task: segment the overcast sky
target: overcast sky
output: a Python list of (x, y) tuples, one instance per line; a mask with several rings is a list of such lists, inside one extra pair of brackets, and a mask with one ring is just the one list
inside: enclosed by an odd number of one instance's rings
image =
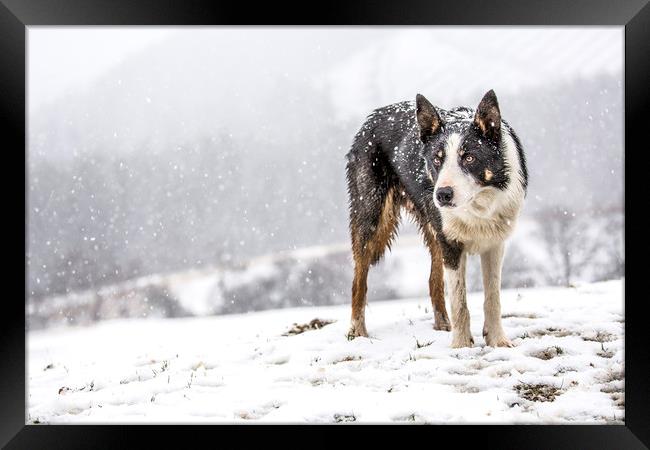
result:
[(69, 27), (29, 26), (28, 33), (28, 98), (30, 108), (38, 107), (55, 99), (69, 90), (86, 86), (108, 69), (122, 62), (125, 58), (142, 50), (148, 46), (160, 41), (174, 31), (170, 28), (152, 27)]
[[(381, 58), (383, 54), (398, 55), (406, 53), (402, 59), (411, 57), (409, 50), (413, 36), (420, 34), (430, 40), (430, 44), (444, 54), (442, 59), (462, 71), (469, 62), (476, 60), (474, 55), (481, 55), (480, 48), (497, 48), (501, 57), (494, 60), (494, 51), (484, 52), (488, 62), (493, 61), (505, 71), (518, 80), (550, 79), (559, 77), (565, 72), (571, 76), (586, 72), (612, 69), (617, 72), (622, 66), (623, 27), (336, 27), (349, 31), (365, 29), (370, 36), (389, 29), (396, 31), (397, 39), (378, 39), (366, 52), (376, 51), (376, 58)], [(71, 27), (31, 26), (28, 30), (28, 103), (32, 111), (70, 92), (88, 87), (107, 70), (175, 34), (181, 37), (211, 30), (216, 31), (215, 37), (240, 33), (241, 27)], [(351, 92), (345, 92), (344, 99), (349, 102), (349, 95), (360, 92), (364, 86), (363, 67), (355, 67), (354, 63), (345, 65), (340, 75), (346, 78)], [(300, 40), (301, 33), (314, 33), (307, 27), (255, 27), (246, 29), (245, 34), (253, 37), (260, 33), (291, 31)], [(485, 42), (488, 47), (474, 47), (477, 39)], [(390, 65), (404, 66), (402, 61), (391, 59)], [(356, 58), (357, 65), (366, 63), (364, 58)], [(430, 59), (423, 58), (422, 64), (431, 64)], [(455, 80), (459, 73), (448, 73)], [(512, 67), (504, 67), (505, 60)], [(478, 80), (480, 73), (473, 73)], [(402, 49), (390, 49), (398, 45)], [(313, 27), (322, 31), (323, 27)]]

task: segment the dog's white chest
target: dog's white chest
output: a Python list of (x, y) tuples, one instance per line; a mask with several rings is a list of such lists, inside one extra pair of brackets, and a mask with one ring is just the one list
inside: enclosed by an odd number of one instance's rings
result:
[(473, 254), (482, 253), (487, 250), (504, 241), (513, 231), (517, 220), (519, 209), (517, 208), (514, 212), (512, 209), (497, 211), (486, 217), (479, 216), (469, 211), (465, 213), (461, 212), (452, 214), (442, 212), (442, 227), (445, 237), (449, 240), (454, 240), (463, 243), (464, 248), (468, 253)]

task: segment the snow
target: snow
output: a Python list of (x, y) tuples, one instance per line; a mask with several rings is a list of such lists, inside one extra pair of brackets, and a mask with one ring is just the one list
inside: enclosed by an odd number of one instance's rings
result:
[(183, 306), (194, 315), (205, 315), (214, 313), (213, 308), (209, 303), (212, 294), (218, 287), (218, 278), (214, 274), (182, 278), (177, 276), (173, 278), (173, 282), (169, 283), (173, 294), (177, 297)]
[[(617, 403), (623, 401), (623, 279), (574, 287), (504, 290), (501, 297), (504, 329), (516, 348), (487, 348), (482, 337), (482, 293), (468, 295), (475, 344), (472, 348), (450, 349), (451, 333), (433, 330), (431, 308), (427, 298), (369, 303), (367, 311), (368, 338), (346, 339), (350, 305), (295, 308), (237, 315), (196, 318), (105, 321), (89, 327), (56, 328), (28, 333), (28, 423), (108, 423), (293, 422), (395, 422), (410, 421), (434, 423), (623, 423), (624, 411)], [(336, 321), (328, 326), (296, 335), (282, 336), (295, 323), (305, 323), (317, 317)], [(556, 389), (554, 401), (537, 401), (526, 398), (526, 387), (540, 384)]]

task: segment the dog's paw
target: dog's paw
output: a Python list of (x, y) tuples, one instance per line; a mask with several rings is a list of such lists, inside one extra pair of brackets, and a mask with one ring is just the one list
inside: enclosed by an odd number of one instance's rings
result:
[(351, 340), (357, 337), (368, 337), (368, 334), (365, 325), (364, 321), (354, 321), (354, 319), (351, 323), (350, 328), (347, 335), (347, 340)]
[(451, 331), (451, 324), (447, 321), (440, 321), (436, 320), (433, 324), (433, 328), (434, 330), (443, 331)]
[(474, 343), (473, 337), (468, 333), (463, 334), (453, 335), (451, 347), (454, 348), (472, 347)]
[(447, 322), (435, 322), (433, 326), (433, 329), (439, 331), (446, 331), (448, 332), (452, 330), (451, 325)]
[(503, 334), (498, 334), (493, 337), (489, 334), (485, 335), (486, 345), (492, 347), (507, 347), (511, 348), (515, 345)]
[(450, 322), (446, 314), (442, 314), (437, 312), (435, 314), (434, 327), (433, 325), (434, 330), (445, 331), (451, 331), (452, 329)]

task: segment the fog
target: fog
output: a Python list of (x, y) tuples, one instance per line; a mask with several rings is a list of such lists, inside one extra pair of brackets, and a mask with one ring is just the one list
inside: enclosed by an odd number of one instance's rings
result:
[[(438, 107), (476, 106), (486, 90), (495, 89), (503, 116), (519, 134), (528, 160), (530, 182), (523, 222), (552, 224), (533, 233), (542, 244), (526, 251), (527, 236), (522, 233), (512, 255), (520, 255), (518, 268), (526, 274), (503, 281), (513, 284), (558, 284), (622, 276), (623, 134), (623, 28), (280, 27), (88, 28), (29, 27), (28, 38), (28, 263), (30, 300), (39, 307), (79, 292), (95, 293), (104, 288), (155, 274), (167, 275), (191, 269), (230, 270), (252, 264), (253, 258), (317, 246), (345, 249), (348, 242), (345, 155), (359, 126), (373, 108), (423, 95)], [(320, 274), (318, 290), (336, 293), (339, 302), (348, 295), (345, 257)], [(209, 310), (231, 312), (292, 304), (259, 300), (263, 287), (254, 281), (236, 296), (239, 308)], [(316, 304), (303, 283), (293, 284), (301, 303)], [(534, 264), (532, 253), (540, 260), (557, 260), (557, 274)], [(597, 257), (596, 245), (599, 235), (612, 247), (611, 252)], [(235, 305), (222, 288), (210, 302)], [(294, 295), (277, 288), (278, 299)], [(276, 284), (287, 286), (286, 273)], [(413, 234), (415, 229), (407, 224), (404, 234)], [(403, 295), (394, 288), (386, 297)]]

